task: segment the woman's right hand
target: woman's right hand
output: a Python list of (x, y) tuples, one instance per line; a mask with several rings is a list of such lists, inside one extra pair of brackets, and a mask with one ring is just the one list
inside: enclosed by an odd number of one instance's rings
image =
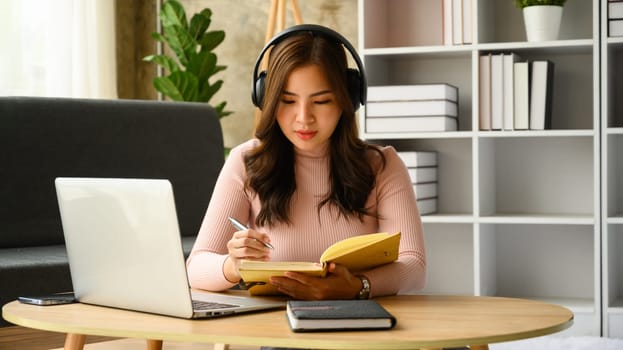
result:
[(241, 277), (238, 270), (241, 260), (261, 260), (268, 261), (270, 258), (270, 249), (263, 244), (262, 242), (270, 243), (269, 235), (250, 229), (240, 231), (236, 231), (228, 242), (227, 244), (228, 252), (228, 258), (225, 262), (224, 271), (226, 278), (230, 281), (239, 281)]

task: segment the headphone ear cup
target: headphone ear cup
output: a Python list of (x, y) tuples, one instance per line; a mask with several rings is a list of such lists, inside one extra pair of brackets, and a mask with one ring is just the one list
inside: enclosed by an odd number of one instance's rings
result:
[(257, 78), (254, 85), (254, 89), (253, 93), (252, 98), (254, 105), (260, 109), (262, 109), (265, 87), (266, 71), (262, 71)]
[(361, 104), (366, 103), (363, 101), (361, 101), (361, 89), (362, 84), (361, 77), (358, 70), (350, 68), (347, 71), (347, 77), (348, 91), (355, 111), (357, 111)]

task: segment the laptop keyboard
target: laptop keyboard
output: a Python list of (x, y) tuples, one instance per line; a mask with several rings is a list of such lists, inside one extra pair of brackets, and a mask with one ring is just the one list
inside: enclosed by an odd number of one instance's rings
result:
[(239, 305), (221, 303), (213, 302), (209, 302), (196, 300), (192, 300), (193, 309), (197, 310), (218, 309), (229, 308), (234, 307), (238, 307)]

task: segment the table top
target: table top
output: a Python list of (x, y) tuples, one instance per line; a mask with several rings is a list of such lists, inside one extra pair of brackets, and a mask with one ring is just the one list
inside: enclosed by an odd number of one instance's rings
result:
[(399, 295), (375, 299), (397, 318), (396, 328), (390, 330), (295, 333), (289, 329), (284, 310), (263, 311), (255, 313), (200, 320), (189, 320), (77, 303), (45, 307), (22, 304), (16, 301), (6, 304), (2, 309), (3, 316), (7, 321), (26, 327), (58, 332), (77, 334), (179, 341), (234, 344), (260, 346), (321, 348), (326, 349), (398, 349), (435, 348), (472, 345), (481, 345), (547, 335), (569, 328), (573, 321), (573, 313), (565, 307), (532, 300), (500, 297)]

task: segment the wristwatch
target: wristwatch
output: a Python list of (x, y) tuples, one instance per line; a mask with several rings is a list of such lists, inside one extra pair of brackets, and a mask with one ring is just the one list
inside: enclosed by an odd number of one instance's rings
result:
[(361, 300), (365, 299), (369, 299), (370, 291), (370, 282), (365, 276), (361, 275), (356, 276), (361, 280), (362, 286), (362, 287), (357, 296), (357, 299)]

